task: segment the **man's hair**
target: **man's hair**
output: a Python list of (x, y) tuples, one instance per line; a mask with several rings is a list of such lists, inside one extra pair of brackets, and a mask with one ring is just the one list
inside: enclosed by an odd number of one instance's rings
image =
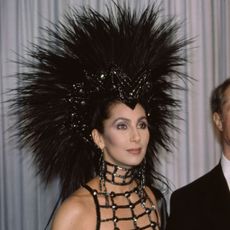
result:
[(227, 88), (230, 87), (230, 77), (223, 82), (223, 83), (218, 86), (212, 91), (211, 98), (211, 110), (212, 114), (216, 112), (220, 114), (222, 113), (223, 106), (224, 102), (224, 94)]

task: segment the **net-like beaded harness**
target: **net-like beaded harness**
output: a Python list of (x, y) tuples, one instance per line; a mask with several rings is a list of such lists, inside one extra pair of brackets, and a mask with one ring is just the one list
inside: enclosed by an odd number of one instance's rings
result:
[(158, 230), (160, 229), (159, 222), (159, 218), (155, 204), (151, 200), (144, 187), (138, 185), (134, 188), (132, 190), (121, 193), (112, 192), (107, 192), (106, 183), (111, 183), (115, 185), (122, 186), (130, 184), (134, 182), (133, 169), (127, 169), (116, 166), (109, 163), (105, 162), (106, 169), (104, 185), (104, 189), (100, 189), (100, 191), (93, 189), (87, 185), (84, 186), (93, 196), (96, 208), (97, 218), (97, 230), (102, 229), (127, 230), (138, 230), (151, 229)]

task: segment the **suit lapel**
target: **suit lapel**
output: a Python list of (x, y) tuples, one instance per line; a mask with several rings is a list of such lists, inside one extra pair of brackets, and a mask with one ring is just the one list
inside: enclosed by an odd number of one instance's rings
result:
[(230, 229), (229, 219), (230, 215), (230, 192), (221, 167), (220, 162), (210, 173), (210, 190), (205, 199), (210, 203), (206, 205), (210, 208), (207, 213), (211, 222), (220, 224), (219, 225), (219, 229), (226, 228), (227, 225)]

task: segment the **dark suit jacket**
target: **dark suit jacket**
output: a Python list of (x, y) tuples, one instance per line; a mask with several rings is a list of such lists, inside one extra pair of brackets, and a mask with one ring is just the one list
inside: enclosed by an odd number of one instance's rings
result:
[(172, 193), (170, 204), (170, 216), (167, 225), (167, 230), (230, 230), (230, 192), (226, 181), (223, 174), (222, 169), (220, 163), (215, 168), (208, 173), (189, 184), (179, 189)]

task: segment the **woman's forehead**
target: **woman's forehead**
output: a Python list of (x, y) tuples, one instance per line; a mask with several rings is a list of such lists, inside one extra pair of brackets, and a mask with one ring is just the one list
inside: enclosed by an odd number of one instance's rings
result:
[(109, 118), (122, 117), (135, 117), (146, 116), (146, 114), (144, 109), (138, 102), (136, 105), (133, 109), (131, 108), (127, 105), (121, 102), (120, 102), (113, 104), (109, 109)]

